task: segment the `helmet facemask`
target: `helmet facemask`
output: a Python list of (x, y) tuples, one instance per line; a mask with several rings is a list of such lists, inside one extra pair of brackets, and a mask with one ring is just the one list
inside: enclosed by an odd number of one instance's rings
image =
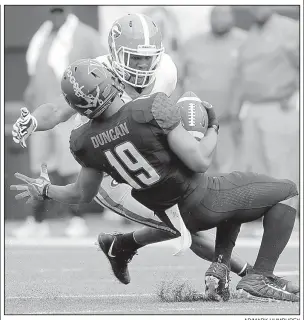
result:
[[(153, 45), (146, 46), (144, 45), (140, 46), (139, 44), (138, 49), (133, 49), (121, 46), (117, 51), (113, 49), (113, 58), (112, 65), (114, 70), (117, 75), (123, 82), (135, 87), (143, 88), (149, 86), (155, 79), (155, 73), (160, 62), (164, 48), (162, 47), (158, 49)], [(130, 67), (130, 61), (132, 56), (147, 57), (152, 57), (151, 61), (147, 70), (142, 70)]]
[(117, 20), (113, 25), (109, 33), (108, 42), (112, 60), (112, 68), (122, 82), (129, 84), (133, 87), (144, 88), (154, 82), (156, 70), (159, 65), (164, 49), (162, 43), (162, 38), (160, 30), (150, 18), (142, 14), (129, 14)]

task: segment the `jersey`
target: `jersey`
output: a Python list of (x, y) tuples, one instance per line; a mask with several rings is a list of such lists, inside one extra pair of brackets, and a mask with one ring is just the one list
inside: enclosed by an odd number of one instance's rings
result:
[(71, 133), (70, 148), (76, 160), (84, 167), (89, 167), (101, 172), (105, 172), (115, 179), (118, 183), (125, 183), (133, 187), (132, 196), (141, 203), (155, 212), (162, 212), (176, 204), (195, 189), (195, 173), (191, 170), (170, 150), (167, 140), (167, 134), (177, 126), (180, 122), (179, 110), (164, 93), (157, 93), (150, 96), (143, 96), (124, 105), (119, 111), (106, 121), (91, 120)]
[[(125, 85), (125, 91), (123, 92), (122, 99), (125, 103), (129, 102), (134, 99), (142, 95), (153, 94), (157, 92), (164, 92), (169, 97), (176, 88), (177, 80), (177, 69), (171, 57), (167, 54), (163, 54), (158, 67), (155, 73), (155, 81), (148, 86), (140, 93), (135, 90), (135, 88), (128, 84)], [(105, 55), (96, 58), (100, 63), (104, 63), (108, 68), (112, 69), (112, 60), (111, 55)]]
[[(175, 228), (169, 228), (157, 219), (153, 212), (136, 201), (131, 195), (131, 187), (125, 183), (119, 184), (112, 178), (110, 176), (106, 176), (101, 183), (98, 195), (94, 198), (97, 203), (112, 210), (116, 213), (141, 224), (159, 229), (168, 231), (175, 234)], [(170, 96), (176, 87), (177, 81), (177, 69), (171, 57), (167, 54), (163, 54), (156, 72), (155, 81), (147, 87), (139, 94), (134, 88), (127, 84), (122, 96), (122, 100), (126, 103), (142, 95), (150, 93), (163, 92)], [(104, 63), (108, 68), (112, 69), (111, 62), (111, 55), (105, 55), (96, 58), (100, 63)], [(78, 115), (76, 124), (81, 125), (89, 121), (88, 118)]]

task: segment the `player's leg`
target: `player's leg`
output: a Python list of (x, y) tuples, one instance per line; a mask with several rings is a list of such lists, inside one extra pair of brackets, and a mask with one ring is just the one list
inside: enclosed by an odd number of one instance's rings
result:
[[(244, 276), (252, 267), (235, 256), (231, 257), (233, 248), (240, 229), (240, 225), (231, 223), (222, 223), (218, 228), (216, 237), (215, 246), (213, 241), (202, 233), (198, 235), (192, 235), (192, 241), (191, 250), (197, 255), (203, 259), (213, 261), (211, 267), (207, 270), (206, 275), (209, 276), (207, 283), (207, 288), (209, 289), (209, 293), (206, 291), (209, 297), (213, 300), (221, 300), (219, 299), (228, 300), (229, 298), (229, 275), (230, 263), (234, 266), (233, 272), (237, 272), (240, 276)], [(129, 234), (122, 235), (120, 241), (117, 242), (118, 248), (124, 247), (136, 250), (146, 245), (167, 240), (174, 237), (173, 236), (160, 230), (145, 227), (134, 232)], [(217, 279), (213, 277), (214, 270), (222, 275), (223, 281), (219, 283), (217, 280), (217, 285), (212, 291), (211, 282), (216, 281)]]
[[(207, 235), (206, 232), (200, 232), (195, 234), (191, 234), (192, 238), (192, 242), (191, 249), (196, 255), (203, 259), (208, 261), (213, 262), (215, 258), (215, 239)], [(241, 277), (245, 276), (252, 267), (249, 263), (245, 261), (235, 253), (232, 253), (231, 259), (230, 261), (231, 271)]]
[(128, 264), (132, 259), (135, 254), (137, 254), (137, 250), (149, 244), (160, 242), (172, 239), (177, 236), (165, 231), (156, 229), (149, 227), (144, 227), (135, 231), (123, 234), (121, 233), (114, 233), (110, 234), (104, 233), (100, 233), (98, 237), (98, 244), (100, 248), (105, 254), (111, 264), (112, 269), (114, 274), (121, 283), (128, 284), (130, 281), (130, 277), (128, 269)]
[(205, 289), (207, 298), (210, 300), (220, 301), (221, 300), (225, 301), (229, 300), (230, 296), (229, 284), (230, 280), (229, 274), (230, 272), (230, 264), (232, 252), (233, 249), (240, 230), (240, 224), (227, 221), (223, 221), (217, 228), (216, 232), (215, 251), (213, 259), (211, 264), (205, 274)]
[(147, 226), (135, 231), (123, 234), (119, 233), (107, 234), (109, 233), (100, 233), (98, 237), (98, 247), (104, 252), (110, 263), (114, 274), (120, 282), (127, 284), (131, 281), (128, 269), (128, 264), (136, 253), (138, 249), (146, 245), (171, 239), (178, 235), (177, 231), (169, 227), (155, 216), (153, 212), (134, 199), (131, 195), (131, 187), (125, 184), (118, 184), (109, 176), (105, 176), (100, 187), (99, 194), (94, 198), (95, 202), (102, 206), (106, 207), (112, 210), (114, 215), (116, 213), (130, 220)]
[(273, 273), (277, 262), (281, 254), (285, 248), (290, 238), (294, 225), (296, 214), (296, 209), (282, 203), (278, 203), (264, 213), (263, 225), (264, 231), (261, 244), (258, 255), (252, 270), (237, 284), (237, 290), (244, 296), (257, 299), (266, 300), (270, 299), (281, 300), (298, 301), (298, 299), (293, 293), (299, 293), (299, 287), (283, 279), (276, 277)]
[[(295, 219), (295, 208), (278, 203), (298, 194), (295, 184), (288, 180), (279, 180), (263, 175), (247, 173), (234, 172), (230, 174), (211, 178), (203, 199), (198, 207), (193, 209), (193, 211), (200, 209), (202, 214), (195, 217), (195, 224), (190, 223), (190, 227), (203, 228), (211, 227), (215, 225), (219, 225), (225, 220), (241, 223), (252, 221), (264, 216), (264, 234), (259, 255), (256, 261), (252, 274), (257, 275), (256, 280), (257, 285), (261, 287), (262, 281), (267, 281), (275, 285), (274, 280), (269, 278), (273, 273), (274, 267), (281, 253), (285, 247), (290, 237)], [(286, 294), (282, 287), (278, 292), (271, 290), (267, 293), (264, 289), (266, 297), (270, 291), (274, 299), (280, 300), (289, 299), (296, 299), (291, 295)], [(239, 289), (246, 282), (243, 277), (239, 285)], [(251, 278), (254, 276), (248, 275), (244, 278)]]
[[(172, 239), (174, 236), (173, 230), (164, 225), (165, 224), (157, 220), (153, 212), (142, 205), (131, 196), (131, 189), (128, 185), (113, 183), (113, 179), (109, 176), (105, 176), (100, 187), (99, 194), (95, 197), (95, 201), (100, 205), (108, 207), (113, 211), (133, 221), (149, 226), (154, 225), (154, 228), (142, 228), (133, 232), (125, 234), (109, 234), (101, 233), (98, 238), (98, 244), (109, 260), (111, 264), (114, 273), (119, 280), (123, 283), (129, 283), (130, 279), (127, 267), (127, 263), (134, 255), (138, 249), (146, 245)], [(196, 255), (211, 262), (214, 255), (214, 242), (204, 235), (200, 234), (192, 237), (192, 244), (191, 248)], [(245, 276), (250, 266), (233, 255), (232, 260), (232, 270), (241, 276)], [(109, 250), (111, 246), (114, 257), (109, 257)], [(167, 232), (161, 230), (167, 230)]]
[[(128, 262), (130, 262), (137, 250), (149, 244), (151, 244), (169, 240), (176, 237), (171, 233), (157, 229), (148, 227), (144, 227), (133, 232), (122, 234), (109, 234), (101, 233), (99, 236), (99, 245), (108, 257), (110, 248), (111, 248), (110, 254), (112, 257), (112, 268), (115, 275), (122, 283), (128, 284), (130, 281), (130, 277), (127, 266)], [(201, 234), (199, 235), (192, 235), (193, 242), (191, 248), (192, 251), (201, 258), (210, 261), (213, 259), (215, 251), (214, 242)], [(240, 259), (233, 255), (232, 259), (233, 271), (234, 272), (241, 276), (245, 275), (251, 267), (250, 264), (244, 262)]]

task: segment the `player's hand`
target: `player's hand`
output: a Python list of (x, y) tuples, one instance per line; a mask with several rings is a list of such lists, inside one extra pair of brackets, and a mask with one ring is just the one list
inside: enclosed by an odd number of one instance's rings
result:
[(20, 173), (15, 173), (16, 178), (26, 182), (26, 184), (12, 185), (10, 186), (10, 190), (23, 191), (15, 196), (15, 200), (19, 200), (24, 198), (28, 198), (26, 203), (30, 203), (34, 200), (44, 200), (48, 199), (47, 195), (47, 191), (51, 183), (48, 175), (47, 168), (47, 164), (41, 164), (41, 172), (39, 178), (36, 179), (28, 177)]
[(205, 107), (208, 115), (208, 128), (214, 128), (218, 133), (219, 127), (219, 122), (217, 118), (215, 113), (214, 108), (211, 104), (206, 101), (202, 101), (203, 106)]
[(36, 130), (37, 126), (37, 121), (35, 117), (31, 115), (28, 109), (24, 107), (25, 108), (21, 108), (21, 114), (13, 126), (12, 134), (13, 136), (13, 140), (14, 142), (20, 144), (24, 149), (26, 146), (26, 139)]

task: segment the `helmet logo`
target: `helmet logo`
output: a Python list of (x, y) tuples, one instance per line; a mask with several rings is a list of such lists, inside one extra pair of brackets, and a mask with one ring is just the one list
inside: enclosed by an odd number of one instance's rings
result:
[(69, 66), (66, 73), (67, 79), (68, 77), (70, 82), (73, 86), (73, 89), (76, 96), (77, 97), (85, 97), (85, 95), (83, 91), (82, 90), (84, 86), (79, 87), (79, 83), (78, 83), (73, 75), (73, 73), (70, 66)]
[(88, 74), (92, 73), (95, 70), (100, 71), (98, 72), (102, 71), (103, 75), (105, 75), (107, 78), (107, 75), (104, 70), (103, 68), (100, 68), (101, 64), (97, 61), (92, 59), (89, 60), (88, 69)]
[(116, 39), (117, 38), (121, 35), (122, 31), (121, 30), (121, 26), (117, 23), (113, 25), (111, 32), (112, 38)]
[(99, 86), (96, 86), (96, 94), (94, 97), (91, 93), (87, 95), (82, 96), (82, 97), (88, 104), (84, 106), (84, 105), (79, 104), (75, 104), (77, 107), (82, 108), (86, 108), (84, 109), (91, 108), (95, 108), (98, 106), (98, 102), (101, 106), (103, 104), (103, 100), (99, 99), (100, 91), (100, 90)]
[[(89, 104), (87, 105), (75, 104), (77, 107), (86, 109), (90, 107), (96, 107), (98, 102), (102, 104), (104, 102), (103, 101), (99, 99), (100, 90), (99, 86), (96, 86), (96, 94), (94, 97), (91, 93), (87, 95), (81, 90), (85, 87), (83, 86), (80, 87), (78, 83), (73, 75), (71, 68), (69, 67), (67, 70), (66, 75), (73, 87), (73, 91), (74, 91), (76, 97), (82, 98)], [(64, 94), (64, 95), (66, 99), (66, 94)]]

